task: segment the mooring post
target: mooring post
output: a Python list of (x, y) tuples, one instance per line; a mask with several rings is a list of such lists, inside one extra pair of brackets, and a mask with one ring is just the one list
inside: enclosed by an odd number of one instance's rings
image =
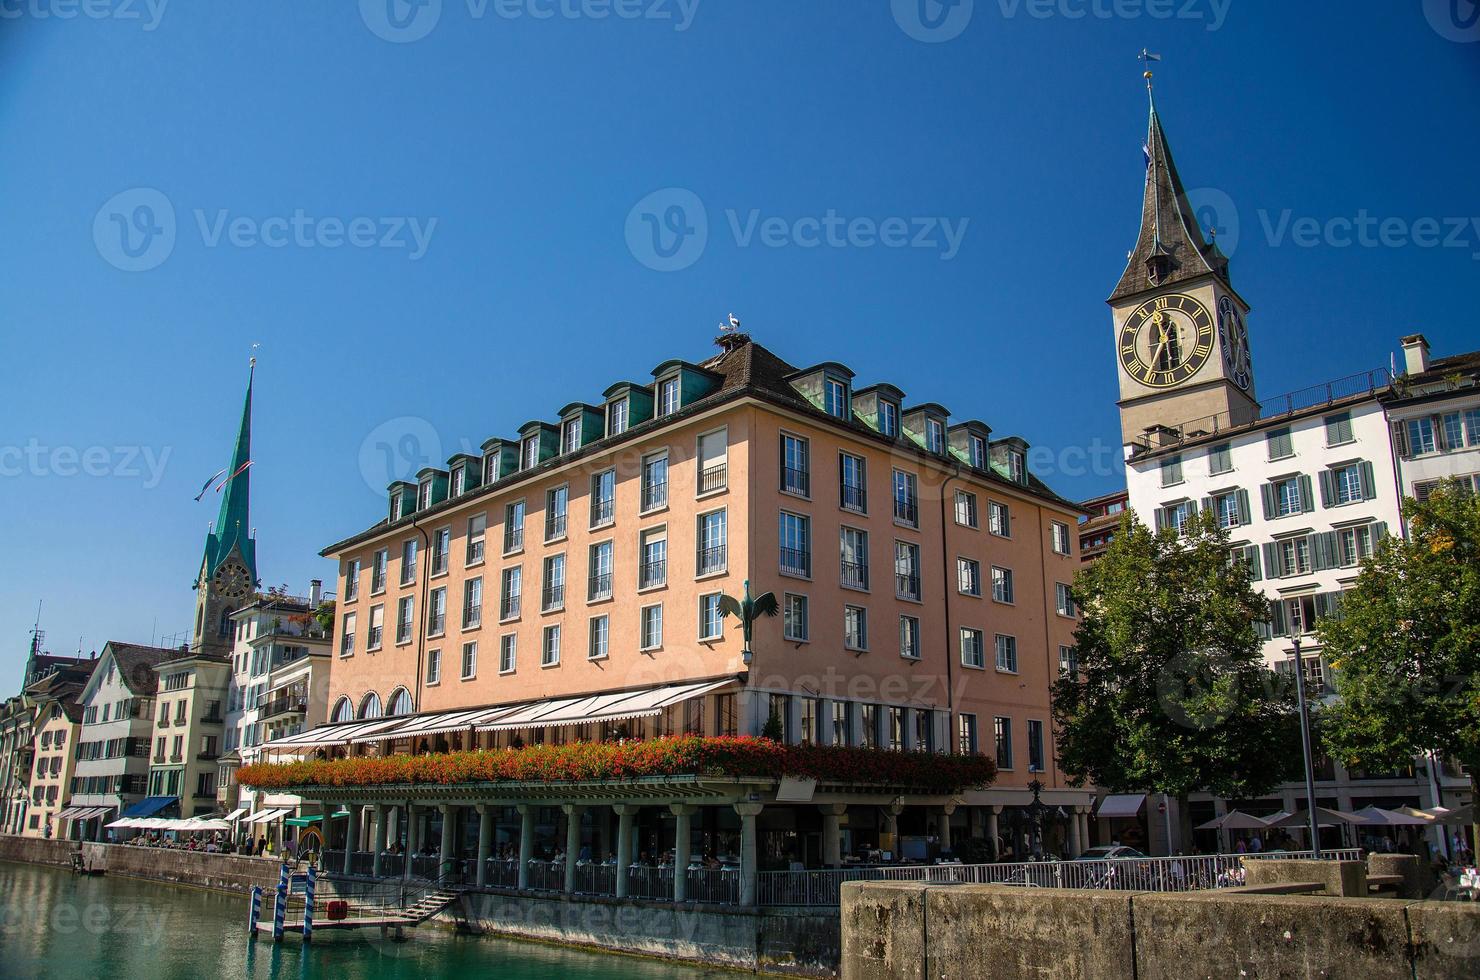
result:
[(249, 937), (254, 940), (257, 938), (263, 891), (261, 885), (253, 885), (249, 907)]
[(316, 866), (311, 862), (308, 867), (305, 888), (305, 910), (302, 934), (305, 944), (312, 941), (314, 899), (316, 888)]
[(274, 942), (282, 942), (284, 932), (290, 869), (285, 861), (281, 866), (280, 877), (276, 892), (275, 901), (273, 935)]

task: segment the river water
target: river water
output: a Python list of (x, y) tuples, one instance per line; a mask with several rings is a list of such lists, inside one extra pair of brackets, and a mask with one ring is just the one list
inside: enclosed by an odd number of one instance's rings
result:
[(717, 980), (739, 976), (733, 972), (686, 967), (627, 956), (598, 954), (487, 937), (463, 937), (441, 928), (408, 929), (406, 942), (382, 940), (378, 930), (318, 932), (308, 947), (292, 936), (279, 945), (267, 940), (250, 941), (246, 934), (247, 898), (210, 891), (122, 877), (81, 878), (67, 871), (32, 865), (0, 862), (0, 979), (42, 977), (63, 980), (110, 980), (114, 978), (272, 980), (427, 980), (434, 977), (487, 975), (506, 980)]

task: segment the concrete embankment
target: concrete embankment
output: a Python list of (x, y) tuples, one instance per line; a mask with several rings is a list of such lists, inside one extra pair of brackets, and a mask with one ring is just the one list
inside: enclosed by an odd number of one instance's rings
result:
[(845, 883), (842, 910), (842, 980), (924, 980), (928, 978), (1015, 980), (1048, 976), (1070, 980), (1187, 980), (1204, 977), (1325, 977), (1367, 980), (1471, 980), (1480, 974), (1480, 907), (1463, 903), (1284, 895), (1240, 895), (1237, 890), (1167, 894), (1031, 889), (984, 885), (936, 885), (914, 882)]
[[(458, 911), (474, 926), (490, 934), (792, 976), (836, 977), (840, 953), (839, 919), (835, 909), (746, 909), (554, 895), (547, 893), (469, 892)], [(270, 898), (278, 882), (279, 865), (272, 859), (92, 843), (81, 845), (85, 865), (114, 874), (210, 888), (247, 895), (253, 885), (261, 885)], [(0, 836), (0, 860), (70, 867), (79, 846), (76, 842)], [(320, 896), (337, 893), (334, 881), (325, 879), (320, 884)], [(445, 911), (434, 923), (451, 928), (456, 916)]]

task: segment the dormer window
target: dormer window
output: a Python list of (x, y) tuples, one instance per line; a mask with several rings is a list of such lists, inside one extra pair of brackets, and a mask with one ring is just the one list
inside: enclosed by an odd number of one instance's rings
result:
[(928, 451), (938, 454), (943, 454), (945, 449), (945, 431), (943, 423), (936, 419), (926, 419), (926, 447)]
[(400, 517), (402, 497), (401, 491), (396, 491), (391, 494), (390, 501), (390, 520), (395, 521)]
[(849, 389), (847, 383), (829, 378), (825, 383), (824, 390), (824, 409), (828, 414), (841, 419), (849, 418), (850, 400)]
[(892, 402), (881, 400), (879, 417), (881, 434), (890, 437), (898, 437), (899, 410), (897, 405)]
[(539, 460), (539, 444), (537, 435), (525, 437), (521, 444), (521, 469), (527, 470), (535, 467)]
[(629, 415), (627, 399), (623, 399), (607, 405), (606, 434), (610, 436), (619, 435), (627, 430)]
[(662, 417), (677, 412), (680, 406), (680, 390), (679, 379), (674, 378), (659, 382), (659, 405), (657, 414)]
[(1022, 484), (1026, 482), (1026, 471), (1024, 454), (1017, 450), (1011, 450), (1008, 454), (1009, 473), (1011, 481)]
[(581, 419), (577, 417), (563, 421), (561, 436), (561, 454), (568, 454), (576, 452), (580, 448), (581, 432)]
[(423, 481), (419, 484), (417, 498), (417, 511), (426, 510), (430, 505), (431, 499), (432, 483), (430, 479)]
[(497, 481), (498, 476), (497, 470), (498, 464), (498, 456), (495, 454), (490, 454), (483, 459), (483, 484), (490, 484)]
[(987, 465), (987, 448), (986, 441), (978, 436), (970, 436), (970, 464), (974, 469), (984, 470)]
[(451, 485), (450, 496), (455, 497), (460, 496), (464, 492), (466, 483), (466, 471), (465, 466), (459, 465), (452, 470), (451, 477)]

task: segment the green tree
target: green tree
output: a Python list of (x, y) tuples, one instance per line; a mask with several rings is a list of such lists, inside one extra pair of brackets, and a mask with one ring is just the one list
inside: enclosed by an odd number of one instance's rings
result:
[(1288, 686), (1264, 665), (1256, 623), (1268, 618), (1268, 601), (1251, 587), (1246, 566), (1231, 559), (1227, 535), (1209, 511), (1190, 520), (1180, 536), (1174, 528), (1153, 533), (1128, 512), (1109, 550), (1079, 576), (1073, 591), (1083, 613), (1077, 634), (1077, 672), (1062, 676), (1052, 690), (1061, 768), (1078, 784), (1088, 782), (1112, 791), (1162, 792), (1183, 801), (1193, 791), (1209, 791), (1223, 797), (1259, 796), (1292, 775), (1298, 767), (1298, 718)]
[(1410, 765), (1416, 756), (1432, 751), (1464, 763), (1470, 771), (1472, 793), (1480, 791), (1480, 499), (1447, 480), (1423, 503), (1405, 500), (1408, 538), (1386, 538), (1364, 564), (1354, 588), (1343, 597), (1341, 618), (1322, 621), (1317, 634), (1333, 671), (1338, 699), (1319, 714), (1323, 739), (1330, 754), (1349, 766), (1381, 771)]

